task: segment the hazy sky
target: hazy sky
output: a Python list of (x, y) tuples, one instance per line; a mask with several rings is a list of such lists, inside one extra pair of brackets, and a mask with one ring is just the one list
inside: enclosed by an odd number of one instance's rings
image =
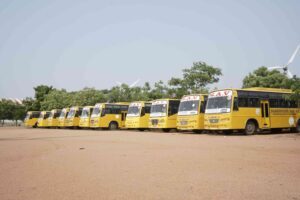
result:
[[(228, 87), (241, 87), (242, 78), (256, 68), (263, 65), (270, 66), (281, 64), (285, 64), (300, 41), (300, 1), (296, 0), (222, 1), (203, 1), (147, 0), (127, 1), (123, 0), (115, 1), (88, 0), (80, 1), (72, 0), (68, 1), (58, 0), (44, 1), (36, 0), (17, 1), (11, 0), (0, 0), (0, 97), (22, 98), (33, 95), (33, 87), (40, 84), (52, 85), (57, 88), (64, 88), (71, 91), (81, 89), (86, 86), (100, 89), (109, 88), (116, 85), (115, 81), (125, 82), (129, 84), (140, 78), (140, 86), (146, 81), (152, 83), (161, 79), (166, 81), (172, 76), (180, 76), (183, 68), (190, 67), (194, 61), (203, 61), (214, 66), (221, 68), (224, 74), (217, 86), (221, 88)], [(295, 74), (300, 75), (300, 52), (289, 69)]]

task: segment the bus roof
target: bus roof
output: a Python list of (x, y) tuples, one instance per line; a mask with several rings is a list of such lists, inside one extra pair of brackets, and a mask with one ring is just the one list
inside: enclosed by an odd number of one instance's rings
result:
[(60, 109), (52, 109), (51, 112), (60, 112), (62, 110)]
[(179, 100), (180, 102), (180, 99), (167, 98), (163, 98), (161, 99), (156, 99), (151, 101), (151, 102), (156, 101), (161, 101), (166, 100), (164, 101), (175, 100)]
[(243, 89), (229, 88), (222, 89), (211, 91), (212, 92), (218, 91), (229, 90), (244, 91), (248, 91), (265, 92), (282, 93), (293, 93), (292, 90), (288, 89), (275, 88), (271, 88), (257, 87), (253, 87), (251, 88), (241, 88)]
[(40, 113), (42, 111), (29, 111), (26, 113)]
[(82, 108), (90, 108), (95, 106), (85, 106)]
[(208, 96), (208, 94), (204, 94), (200, 93), (201, 94), (191, 94), (185, 95), (182, 97), (189, 96)]

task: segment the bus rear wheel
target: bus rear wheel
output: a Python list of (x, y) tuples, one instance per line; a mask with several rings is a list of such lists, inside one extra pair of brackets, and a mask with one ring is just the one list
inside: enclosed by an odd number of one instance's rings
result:
[(170, 129), (169, 128), (165, 128), (161, 130), (164, 132), (170, 132)]
[(37, 128), (37, 123), (35, 123), (35, 126), (34, 124), (33, 128)]
[(109, 125), (109, 130), (114, 130), (118, 129), (118, 124), (115, 122), (111, 122)]
[(245, 135), (252, 135), (256, 132), (257, 128), (256, 124), (252, 121), (248, 121), (247, 123), (244, 131)]

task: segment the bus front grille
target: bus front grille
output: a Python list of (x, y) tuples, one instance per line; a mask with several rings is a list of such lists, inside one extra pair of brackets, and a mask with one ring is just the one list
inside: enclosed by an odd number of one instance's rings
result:
[(152, 119), (151, 121), (152, 125), (157, 125), (158, 123), (158, 119)]
[(219, 119), (209, 119), (209, 122), (212, 123), (218, 123), (219, 121)]

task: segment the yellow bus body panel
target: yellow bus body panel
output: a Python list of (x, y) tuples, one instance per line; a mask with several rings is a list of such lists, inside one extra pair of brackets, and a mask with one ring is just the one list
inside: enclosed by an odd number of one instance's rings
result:
[(182, 130), (203, 130), (204, 128), (204, 115), (205, 114), (201, 113), (196, 115), (180, 116), (181, 115), (177, 116), (177, 129)]
[(149, 128), (149, 122), (150, 114), (148, 113), (146, 114), (145, 115), (141, 117), (142, 116), (132, 117), (126, 117), (125, 126), (127, 128), (133, 129), (144, 128)]
[[(25, 127), (32, 127), (36, 126), (38, 121), (38, 117), (35, 117), (31, 118), (31, 116), (29, 119), (25, 119), (24, 122)], [(28, 111), (30, 112), (27, 112), (27, 116), (29, 113), (30, 116), (34, 113), (32, 111)]]
[[(108, 128), (111, 122), (115, 122), (118, 124), (118, 128), (122, 129), (125, 128), (125, 123), (126, 117), (125, 117), (123, 121), (122, 119), (122, 114), (124, 114), (126, 116), (127, 112), (128, 111), (122, 111), (121, 114), (106, 114), (103, 116), (102, 117), (100, 112), (100, 116), (91, 116), (90, 121), (90, 127), (93, 128)], [(108, 103), (110, 104), (123, 105), (127, 106), (130, 104), (127, 102), (118, 102), (116, 103)], [(103, 103), (102, 108), (103, 110), (105, 107), (106, 103)]]
[[(261, 108), (257, 107), (239, 107), (238, 111), (232, 111), (232, 108), (230, 113), (224, 113), (204, 114), (204, 129), (211, 130), (234, 130), (245, 129), (248, 120), (253, 120), (257, 121), (259, 130), (260, 129), (287, 128), (292, 128), (296, 127), (296, 124), (300, 117), (300, 108), (274, 108), (270, 107), (269, 110), (270, 114), (269, 115), (270, 122), (268, 126), (265, 125), (263, 117), (261, 115)], [(247, 89), (238, 89), (240, 90), (251, 91), (255, 91), (276, 92), (290, 94), (292, 91), (284, 89), (262, 88), (249, 88)], [(227, 89), (233, 91), (233, 97), (237, 97), (237, 89)], [(264, 101), (269, 101), (268, 99)]]

